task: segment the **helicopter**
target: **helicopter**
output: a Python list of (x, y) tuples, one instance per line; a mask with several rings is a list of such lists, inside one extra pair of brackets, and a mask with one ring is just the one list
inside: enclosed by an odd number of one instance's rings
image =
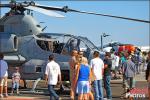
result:
[(141, 49), (132, 44), (126, 44), (115, 41), (110, 43), (109, 43), (103, 46), (103, 51), (105, 52), (109, 52), (113, 51), (118, 54), (122, 52), (126, 52), (133, 53), (133, 52), (139, 54), (141, 51)]
[[(68, 62), (70, 58), (70, 53), (72, 49), (76, 49), (79, 51), (83, 51), (85, 56), (87, 57), (89, 61), (92, 59), (92, 55), (95, 50), (96, 50), (102, 53), (100, 54), (105, 54), (99, 50), (88, 38), (79, 36), (75, 36), (70, 34), (62, 33), (45, 33), (44, 30), (38, 22), (36, 21), (31, 12), (33, 10), (49, 16), (58, 17), (63, 18), (64, 16), (58, 13), (57, 13), (53, 11), (58, 11), (66, 13), (69, 12), (88, 14), (90, 14), (98, 16), (103, 16), (116, 18), (135, 21), (140, 22), (146, 23), (150, 23), (150, 21), (143, 20), (124, 17), (109, 15), (91, 12), (82, 11), (78, 10), (71, 9), (67, 6), (61, 7), (56, 7), (37, 4), (33, 1), (29, 2), (25, 1), (26, 2), (21, 2), (11, 1), (10, 3), (4, 4), (0, 4), (0, 8), (10, 8), (10, 12), (9, 10), (1, 19), (0, 17), (0, 52), (4, 53), (4, 59), (8, 62), (9, 66), (9, 77), (10, 77), (12, 73), (11, 71), (14, 67), (19, 66), (20, 68), (21, 76), (23, 80), (36, 80), (35, 85), (38, 83), (39, 80), (44, 78), (44, 73), (46, 65), (48, 61), (48, 57), (50, 54), (54, 54), (56, 62), (57, 62), (61, 65), (62, 79), (65, 80), (69, 80), (69, 66)], [(72, 46), (73, 41), (77, 45), (73, 47)], [(35, 89), (34, 85), (33, 91)]]

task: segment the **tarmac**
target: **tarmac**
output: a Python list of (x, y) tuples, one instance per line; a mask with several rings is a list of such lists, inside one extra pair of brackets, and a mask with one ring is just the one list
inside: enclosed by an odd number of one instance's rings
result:
[[(28, 89), (24, 89), (22, 88), (20, 89), (20, 93), (18, 96), (17, 94), (11, 95), (9, 94), (8, 98), (0, 98), (0, 100), (49, 100), (49, 94), (47, 89), (47, 85), (45, 84), (45, 80), (44, 82), (43, 80), (39, 82), (36, 89), (36, 92), (30, 91), (32, 87), (33, 83), (33, 81), (27, 81), (27, 85)], [(122, 79), (118, 79), (116, 80), (111, 80), (112, 98), (113, 96), (112, 100), (130, 100), (128, 99), (124, 99), (121, 97), (123, 97), (125, 93), (124, 94), (124, 89), (122, 87)], [(148, 94), (147, 87), (147, 83), (145, 79), (145, 74), (143, 71), (141, 74), (137, 74), (135, 79), (136, 81), (136, 86), (135, 88), (144, 92), (145, 97), (139, 97), (135, 99), (131, 99), (134, 100), (148, 100), (148, 97), (147, 92)], [(65, 87), (66, 87), (64, 91), (60, 91), (58, 87), (55, 88), (57, 92), (62, 99), (63, 100), (70, 100), (69, 92), (70, 88), (69, 90), (70, 87), (65, 85)], [(9, 80), (8, 85), (9, 86), (8, 91), (10, 94), (11, 90), (11, 80)], [(104, 96), (106, 96), (105, 89), (104, 91)], [(20, 85), (23, 86), (23, 84)], [(107, 100), (106, 98), (105, 100)]]

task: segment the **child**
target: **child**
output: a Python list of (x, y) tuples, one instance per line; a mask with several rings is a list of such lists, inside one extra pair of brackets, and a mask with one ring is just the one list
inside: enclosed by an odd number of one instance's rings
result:
[(16, 66), (15, 71), (12, 76), (12, 95), (14, 91), (15, 88), (17, 92), (18, 95), (19, 93), (19, 87), (20, 77), (21, 77), (19, 72), (19, 68), (17, 67)]

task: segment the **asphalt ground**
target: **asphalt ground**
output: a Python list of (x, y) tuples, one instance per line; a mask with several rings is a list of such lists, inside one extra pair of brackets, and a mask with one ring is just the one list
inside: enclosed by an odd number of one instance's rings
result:
[[(18, 96), (17, 94), (11, 95), (9, 94), (9, 96), (10, 97), (6, 98), (1, 99), (0, 97), (0, 100), (49, 100), (49, 94), (47, 89), (47, 85), (45, 84), (45, 80), (44, 82), (43, 80), (39, 82), (36, 89), (36, 93), (34, 93), (30, 91), (32, 87), (33, 83), (33, 81), (27, 81), (27, 83), (28, 89), (26, 89), (20, 88), (20, 93)], [(119, 80), (111, 80), (112, 98), (113, 96), (112, 100), (130, 100), (128, 99), (124, 99), (122, 98), (124, 93), (124, 89), (122, 87), (122, 79), (117, 79)], [(139, 89), (144, 91), (146, 97), (139, 98), (133, 99), (136, 100), (148, 100), (147, 91), (147, 83), (144, 77), (144, 73), (140, 74), (139, 73), (136, 77), (136, 89)], [(66, 87), (64, 91), (60, 91), (58, 87), (55, 88), (57, 92), (62, 99), (63, 100), (70, 100), (69, 92), (70, 90), (68, 85), (65, 85), (65, 87)], [(8, 87), (9, 85), (8, 92), (10, 93), (11, 91), (11, 80), (9, 80)], [(105, 89), (104, 91), (104, 96), (105, 94)], [(23, 84), (20, 85), (23, 86)]]

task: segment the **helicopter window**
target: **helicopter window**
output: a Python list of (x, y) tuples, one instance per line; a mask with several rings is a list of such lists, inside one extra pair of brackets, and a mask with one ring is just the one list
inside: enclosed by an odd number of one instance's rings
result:
[(83, 51), (84, 56), (88, 58), (90, 53), (90, 48), (86, 45), (88, 44), (86, 44), (82, 41), (81, 40), (79, 47), (80, 51)]
[(48, 51), (50, 51), (56, 53), (61, 53), (62, 49), (64, 45), (64, 43), (59, 43), (59, 41), (49, 41), (37, 40), (37, 43), (41, 49)]
[(42, 26), (39, 25), (35, 25), (40, 28)]
[(79, 51), (80, 50), (79, 46), (81, 41), (80, 39), (72, 38), (71, 38), (68, 43), (67, 43), (65, 48), (67, 49), (68, 53), (69, 53), (74, 49), (78, 50)]
[(43, 40), (37, 40), (37, 43), (40, 48), (44, 50), (51, 51), (51, 52), (60, 54), (63, 50), (64, 46), (68, 40), (69, 38), (69, 36), (60, 35), (48, 33), (44, 33), (46, 34), (38, 35), (38, 37), (45, 37), (49, 39), (50, 39), (50, 41), (46, 41), (48, 40), (44, 41), (44, 42), (43, 44)]
[(36, 68), (36, 72), (42, 72), (42, 70), (40, 66), (37, 66)]
[(17, 49), (18, 44), (17, 46), (18, 42), (18, 41), (17, 37), (14, 37), (14, 48)]
[(84, 44), (85, 42), (87, 46), (92, 49), (98, 49), (92, 42), (85, 37), (79, 37), (80, 39), (84, 41)]
[(63, 49), (62, 52), (62, 54), (66, 54), (64, 55), (70, 54), (73, 49), (75, 49), (79, 51), (83, 51), (84, 55), (84, 56), (89, 57), (89, 56), (91, 49), (87, 46), (89, 45), (85, 43), (87, 42), (82, 41), (82, 39), (78, 38), (71, 38), (67, 43)]
[(0, 32), (4, 32), (4, 25), (0, 25)]
[(60, 43), (59, 41), (55, 41), (53, 42), (54, 50), (53, 52), (55, 53), (59, 53), (60, 54), (63, 48), (64, 44), (65, 43)]
[(41, 49), (48, 51), (49, 51), (48, 42), (49, 41), (37, 40), (37, 44), (39, 45)]
[(52, 41), (48, 41), (47, 43), (47, 47), (49, 51), (53, 51), (53, 42)]
[(84, 42), (81, 41), (79, 47), (81, 52), (82, 51), (86, 51), (87, 47)]

